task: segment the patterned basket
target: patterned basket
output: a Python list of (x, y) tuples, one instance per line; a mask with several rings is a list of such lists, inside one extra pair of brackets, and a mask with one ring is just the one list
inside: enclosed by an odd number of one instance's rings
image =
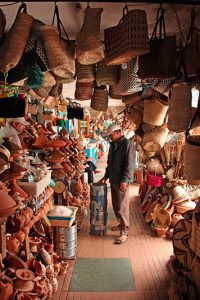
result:
[(95, 110), (100, 111), (106, 111), (108, 107), (108, 92), (105, 86), (101, 86), (103, 87), (95, 87), (94, 92), (92, 98), (90, 107)]
[(77, 81), (85, 83), (92, 82), (95, 80), (95, 66), (94, 64), (88, 65), (83, 65), (76, 61), (76, 69)]
[(169, 131), (167, 127), (165, 126), (161, 126), (153, 129), (149, 132), (144, 134), (142, 142), (142, 146), (146, 151), (151, 152), (157, 151), (161, 149), (164, 145), (166, 141), (168, 134)]
[(110, 65), (118, 65), (129, 61), (133, 58), (144, 54), (149, 52), (149, 47), (148, 30), (146, 12), (142, 10), (133, 10), (129, 11), (125, 7), (123, 11), (123, 16), (118, 25), (104, 30), (105, 51), (107, 64)]
[(75, 99), (78, 100), (82, 101), (85, 100), (91, 100), (93, 92), (93, 82), (85, 83), (76, 81), (78, 82), (76, 82)]
[(144, 113), (143, 122), (145, 122), (145, 123), (157, 126), (161, 126), (163, 124), (165, 117), (167, 111), (169, 106), (168, 107), (168, 102), (165, 102), (158, 99), (154, 99), (156, 100), (145, 100), (144, 103)]
[(117, 84), (119, 77), (119, 67), (117, 66), (109, 66), (106, 64), (106, 60), (104, 57), (104, 59), (99, 62), (98, 61), (97, 67), (96, 78), (96, 82), (98, 86), (104, 85), (108, 85), (111, 86)]

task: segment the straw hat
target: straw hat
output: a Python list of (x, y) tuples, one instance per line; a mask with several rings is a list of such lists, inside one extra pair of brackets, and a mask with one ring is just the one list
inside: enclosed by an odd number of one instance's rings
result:
[(180, 186), (176, 186), (173, 190), (173, 193), (174, 197), (172, 201), (174, 202), (172, 203), (180, 203), (187, 200), (191, 200), (190, 199), (191, 196), (184, 190), (185, 189)]

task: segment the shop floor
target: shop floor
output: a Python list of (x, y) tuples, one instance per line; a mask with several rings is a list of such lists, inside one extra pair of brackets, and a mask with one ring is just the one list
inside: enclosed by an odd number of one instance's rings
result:
[(129, 258), (81, 258), (76, 260), (74, 269), (70, 284), (69, 291), (72, 292), (105, 292), (128, 291), (134, 291), (135, 287), (133, 275), (132, 271), (131, 262)]

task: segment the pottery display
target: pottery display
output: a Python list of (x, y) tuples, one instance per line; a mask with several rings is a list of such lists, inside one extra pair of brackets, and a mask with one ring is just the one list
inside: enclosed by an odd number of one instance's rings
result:
[(0, 216), (7, 216), (11, 215), (15, 212), (18, 207), (18, 205), (13, 199), (13, 198), (8, 195), (9, 194), (2, 190), (0, 190), (0, 200), (1, 198), (0, 205)]
[(30, 292), (33, 290), (34, 286), (34, 281), (33, 283), (34, 275), (32, 271), (27, 269), (19, 269), (17, 270), (16, 271), (16, 279), (14, 279), (14, 288), (19, 291)]

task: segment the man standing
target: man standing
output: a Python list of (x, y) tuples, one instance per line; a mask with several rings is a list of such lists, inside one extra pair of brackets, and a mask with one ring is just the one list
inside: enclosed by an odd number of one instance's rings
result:
[(113, 209), (117, 219), (120, 223), (116, 226), (113, 226), (111, 230), (116, 231), (120, 231), (120, 235), (115, 241), (116, 244), (121, 244), (125, 242), (128, 237), (129, 219), (129, 184), (133, 181), (133, 177), (136, 155), (134, 145), (127, 139), (123, 136), (121, 127), (117, 124), (113, 124), (108, 127), (106, 134), (110, 138), (111, 142), (108, 155), (108, 159), (106, 171), (104, 177), (98, 183), (102, 183), (109, 179), (111, 187), (111, 193)]

